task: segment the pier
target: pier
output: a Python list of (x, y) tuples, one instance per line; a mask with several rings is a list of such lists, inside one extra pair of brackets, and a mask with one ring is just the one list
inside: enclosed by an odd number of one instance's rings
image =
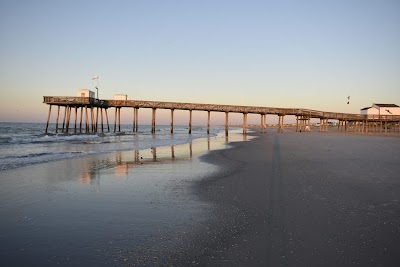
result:
[[(337, 122), (337, 131), (344, 132), (363, 132), (384, 133), (393, 132), (400, 133), (400, 115), (368, 115), (345, 113), (329, 112), (298, 108), (282, 108), (250, 106), (207, 104), (172, 102), (149, 101), (141, 100), (100, 100), (95, 98), (89, 97), (53, 96), (43, 96), (43, 103), (49, 105), (48, 115), (45, 132), (48, 133), (50, 119), (53, 106), (57, 107), (55, 133), (61, 131), (67, 133), (95, 133), (107, 131), (110, 132), (110, 128), (108, 114), (108, 109), (113, 108), (115, 113), (114, 120), (114, 132), (120, 132), (121, 128), (121, 108), (132, 108), (133, 116), (132, 128), (133, 132), (138, 132), (138, 127), (139, 109), (143, 108), (152, 109), (151, 132), (155, 134), (156, 128), (156, 113), (157, 109), (169, 109), (171, 112), (171, 117), (170, 132), (174, 133), (174, 110), (185, 110), (189, 111), (189, 135), (192, 131), (192, 115), (193, 111), (208, 112), (207, 133), (210, 133), (210, 124), (211, 112), (221, 112), (225, 113), (225, 131), (228, 135), (230, 113), (239, 113), (243, 114), (243, 133), (247, 133), (247, 114), (256, 114), (260, 115), (260, 132), (265, 133), (267, 126), (266, 115), (274, 115), (278, 116), (278, 132), (284, 133), (284, 120), (285, 116), (296, 116), (296, 131), (303, 132), (311, 131), (310, 119), (320, 119), (320, 123), (319, 132), (327, 132), (329, 121), (333, 121)], [(60, 112), (64, 113), (61, 127)]]

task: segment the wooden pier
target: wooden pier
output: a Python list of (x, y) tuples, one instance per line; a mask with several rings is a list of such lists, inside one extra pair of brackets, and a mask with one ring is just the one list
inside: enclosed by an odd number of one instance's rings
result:
[[(145, 108), (152, 109), (151, 133), (155, 133), (156, 129), (156, 109), (167, 109), (171, 110), (171, 119), (170, 130), (172, 134), (174, 130), (174, 110), (185, 110), (189, 111), (189, 135), (192, 131), (192, 111), (203, 111), (208, 113), (207, 133), (210, 133), (210, 122), (211, 112), (225, 112), (225, 132), (228, 133), (229, 125), (229, 113), (243, 113), (243, 133), (247, 133), (247, 114), (257, 114), (261, 116), (260, 127), (260, 132), (266, 132), (266, 115), (278, 115), (278, 132), (284, 132), (284, 117), (289, 115), (296, 116), (296, 131), (307, 131), (311, 130), (310, 119), (320, 119), (320, 132), (327, 132), (329, 120), (337, 121), (337, 131), (344, 132), (372, 132), (377, 133), (400, 132), (400, 115), (367, 115), (344, 113), (328, 112), (298, 108), (282, 108), (228, 105), (169, 102), (134, 100), (103, 100), (87, 97), (49, 96), (44, 96), (43, 103), (49, 105), (48, 117), (45, 131), (48, 132), (52, 106), (57, 106), (57, 111), (55, 133), (58, 133), (59, 129), (61, 107), (64, 107), (64, 113), (61, 131), (67, 133), (73, 132), (74, 134), (81, 133), (96, 133), (110, 130), (107, 110), (113, 107), (115, 112), (114, 125), (114, 132), (120, 132), (121, 128), (121, 108), (132, 108), (133, 112), (133, 132), (138, 132), (138, 128), (139, 108)], [(73, 127), (69, 124), (73, 121)]]

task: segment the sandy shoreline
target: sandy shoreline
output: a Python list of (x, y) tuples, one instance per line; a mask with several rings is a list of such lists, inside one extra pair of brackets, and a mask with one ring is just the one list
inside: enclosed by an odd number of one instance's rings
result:
[(310, 134), (288, 133), (283, 134), (269, 133), (250, 142), (234, 144), (234, 149), (214, 151), (203, 157), (205, 161), (225, 166), (223, 173), (198, 182), (198, 194), (214, 205), (213, 216), (209, 223), (192, 243), (192, 247), (183, 265), (193, 262), (203, 265), (224, 266), (345, 266), (355, 265), (366, 266), (396, 266), (400, 260), (400, 144), (397, 137), (391, 137), (310, 133)]
[(248, 142), (232, 142), (229, 149), (213, 150), (223, 148), (225, 140), (203, 140), (196, 144), (141, 151), (142, 162), (135, 162), (136, 153), (126, 152), (43, 164), (0, 173), (2, 181), (0, 238), (2, 242), (0, 262), (4, 266), (31, 264), (74, 266), (78, 264), (88, 266), (186, 266), (190, 265), (211, 266), (351, 266), (396, 266), (400, 259), (400, 164), (400, 145), (398, 137), (327, 133), (297, 133), (289, 131), (279, 134), (272, 130), (265, 134), (253, 133), (259, 137)]

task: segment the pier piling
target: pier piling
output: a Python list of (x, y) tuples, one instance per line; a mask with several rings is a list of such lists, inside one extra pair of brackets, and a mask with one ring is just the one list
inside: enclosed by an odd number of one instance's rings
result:
[(174, 130), (174, 109), (171, 109), (171, 116), (170, 129), (170, 133), (173, 134)]
[(61, 106), (58, 106), (57, 114), (56, 123), (56, 128), (55, 133), (58, 133), (58, 123), (60, 110)]
[(210, 112), (208, 109), (207, 113), (208, 111), (208, 115), (207, 128), (207, 134), (210, 134)]
[(152, 133), (155, 133), (156, 111), (158, 108), (171, 110), (171, 133), (174, 133), (174, 110), (189, 110), (189, 135), (193, 130), (193, 111), (207, 111), (207, 134), (210, 134), (210, 122), (211, 112), (225, 112), (225, 134), (228, 135), (229, 129), (229, 113), (243, 113), (243, 133), (247, 133), (248, 126), (247, 119), (249, 114), (258, 114), (261, 116), (260, 121), (260, 132), (266, 132), (266, 115), (278, 115), (278, 132), (284, 132), (284, 116), (288, 115), (292, 115), (296, 117), (296, 131), (301, 131), (305, 128), (310, 129), (311, 123), (311, 118), (320, 118), (319, 132), (328, 131), (329, 125), (329, 120), (338, 121), (337, 126), (337, 131), (343, 132), (386, 133), (400, 132), (400, 115), (368, 115), (343, 113), (325, 112), (314, 110), (286, 108), (279, 108), (248, 106), (184, 103), (129, 100), (101, 100), (88, 97), (68, 97), (44, 96), (44, 103), (49, 105), (45, 131), (48, 134), (49, 128), (52, 106), (57, 106), (57, 112), (55, 122), (55, 133), (59, 132), (60, 113), (61, 107), (64, 107), (64, 112), (62, 132), (69, 133), (72, 113), (72, 109), (75, 109), (74, 134), (78, 132), (77, 124), (79, 108), (80, 109), (79, 128), (79, 133), (83, 132), (82, 125), (85, 118), (85, 133), (95, 133), (99, 132), (99, 111), (102, 130), (104, 133), (104, 127), (103, 108), (105, 113), (107, 124), (107, 130), (110, 131), (107, 109), (111, 107), (115, 108), (114, 132), (117, 132), (117, 123), (119, 133), (121, 130), (121, 107), (129, 107), (133, 108), (133, 132), (138, 132), (138, 123), (139, 119), (138, 112), (139, 108), (152, 108)]
[(193, 133), (192, 132), (192, 110), (189, 110), (189, 134)]
[(226, 112), (225, 113), (226, 117), (225, 115), (225, 135), (228, 136), (229, 125), (229, 121), (228, 114), (230, 113)]
[(155, 134), (156, 128), (156, 108), (152, 108), (152, 128), (151, 133), (154, 134)]

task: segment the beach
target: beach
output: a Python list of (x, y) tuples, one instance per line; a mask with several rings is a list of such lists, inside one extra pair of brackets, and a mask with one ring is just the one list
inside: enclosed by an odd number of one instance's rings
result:
[(223, 167), (218, 174), (198, 181), (194, 187), (196, 194), (207, 203), (211, 204), (207, 221), (191, 229), (190, 238), (185, 235), (178, 237), (184, 245), (171, 245), (173, 253), (166, 255), (161, 252), (146, 262), (134, 261), (141, 257), (134, 256), (130, 258), (132, 265), (160, 265), (183, 266), (191, 265), (208, 266), (396, 266), (400, 259), (400, 182), (398, 176), (400, 168), (399, 138), (395, 136), (352, 135), (335, 133), (301, 133), (289, 132), (282, 134), (270, 132), (266, 134), (255, 134), (259, 137), (249, 142), (234, 143), (232, 149), (213, 151), (202, 157), (203, 160)]
[[(339, 134), (303, 133), (288, 132), (284, 134), (270, 133), (248, 143), (237, 143), (233, 149), (213, 153), (205, 160), (216, 161), (230, 161), (231, 171), (224, 177), (207, 180), (202, 188), (202, 194), (220, 207), (218, 213), (228, 225), (215, 251), (223, 251), (223, 257), (217, 257), (222, 265), (285, 266), (395, 266), (399, 261), (400, 249), (400, 220), (399, 141), (398, 137), (367, 136)], [(213, 265), (220, 265), (215, 261), (209, 261)]]
[(220, 136), (195, 140), (189, 144), (165, 146), (138, 151), (121, 151), (39, 164), (0, 172), (1, 189), (0, 262), (2, 266), (78, 266), (259, 266), (396, 266), (400, 259), (400, 164), (400, 139), (396, 136), (382, 136), (333, 133), (297, 133), (289, 130), (281, 135), (274, 129), (269, 129), (266, 134), (252, 133), (247, 136), (233, 135), (227, 138)]

